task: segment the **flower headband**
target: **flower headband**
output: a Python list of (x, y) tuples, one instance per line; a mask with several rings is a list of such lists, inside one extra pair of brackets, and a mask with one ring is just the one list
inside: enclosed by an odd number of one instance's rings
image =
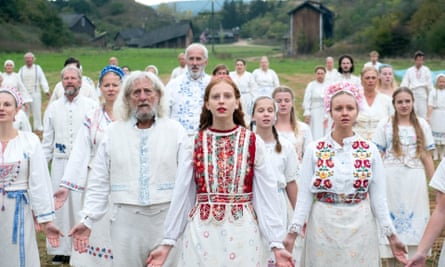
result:
[(356, 85), (348, 82), (338, 82), (332, 84), (327, 88), (325, 92), (324, 101), (325, 111), (329, 113), (331, 108), (330, 106), (332, 97), (341, 92), (344, 92), (353, 96), (358, 104), (359, 108), (359, 110), (362, 104), (363, 94), (359, 86)]
[(120, 67), (112, 65), (107, 65), (109, 66), (104, 67), (101, 72), (99, 76), (99, 81), (101, 81), (104, 76), (108, 73), (110, 72), (114, 72), (116, 74), (122, 79), (124, 76), (125, 75), (123, 71)]
[(23, 99), (21, 93), (15, 88), (0, 88), (0, 93), (2, 93), (2, 92), (11, 94), (14, 98), (16, 102), (18, 108), (22, 108), (21, 107), (23, 104)]

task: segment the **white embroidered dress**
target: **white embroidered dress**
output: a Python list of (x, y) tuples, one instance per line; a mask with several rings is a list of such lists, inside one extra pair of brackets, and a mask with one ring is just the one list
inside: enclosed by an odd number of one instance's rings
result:
[[(399, 126), (399, 135), (403, 156), (398, 157), (394, 154), (392, 146), (392, 121), (384, 118), (379, 124), (376, 132), (372, 140), (377, 146), (380, 151), (384, 153), (383, 160), (385, 168), (389, 212), (399, 238), (406, 246), (417, 246), (419, 243), (430, 216), (428, 191), (426, 181), (425, 170), (421, 160), (416, 157), (416, 146), (417, 142), (415, 130), (412, 126)], [(423, 118), (418, 118), (425, 137), (425, 149), (428, 151), (433, 150), (435, 146), (430, 127)], [(382, 238), (380, 242), (382, 257), (393, 257), (386, 238)]]
[(284, 232), (284, 226), (277, 211), (279, 204), (276, 179), (272, 175), (271, 170), (268, 166), (265, 153), (264, 143), (251, 132), (243, 127), (237, 127), (233, 130), (221, 132), (208, 129), (198, 133), (195, 139), (195, 147), (193, 152), (189, 151), (180, 163), (172, 203), (165, 222), (164, 244), (175, 244), (182, 233), (183, 241), (179, 266), (183, 267), (232, 266), (254, 267), (261, 266), (267, 266), (267, 258), (268, 254), (264, 249), (263, 236), (270, 246), (281, 246), (282, 239)]
[(241, 102), (243, 110), (245, 114), (244, 118), (246, 123), (250, 123), (252, 111), (253, 106), (253, 102), (258, 94), (257, 89), (257, 85), (252, 74), (246, 71), (241, 75), (236, 73), (238, 72), (234, 71), (229, 74), (231, 78), (239, 88), (241, 95)]
[(304, 224), (307, 220), (306, 236), (302, 260), (302, 266), (326, 267), (350, 267), (365, 266), (372, 267), (380, 265), (376, 219), (383, 227), (385, 234), (393, 232), (393, 228), (386, 203), (386, 194), (382, 160), (376, 146), (357, 135), (343, 139), (343, 147), (331, 138), (331, 133), (326, 136), (310, 144), (304, 156), (303, 161), (296, 208), (292, 224), (296, 227), (294, 228), (300, 235)]
[[(105, 111), (104, 107), (100, 107), (87, 113), (74, 143), (72, 151), (64, 172), (60, 185), (74, 191), (69, 194), (82, 194), (83, 197), (87, 184), (87, 178), (91, 167), (91, 163), (96, 153), (97, 148), (104, 134), (106, 128), (112, 121)], [(103, 266), (112, 266), (112, 261), (114, 257), (111, 245), (110, 228), (110, 217), (108, 212), (105, 216), (94, 225), (91, 233), (89, 245), (87, 253), (80, 254), (74, 251), (71, 256), (70, 263), (74, 267)]]
[(37, 222), (41, 223), (54, 220), (54, 205), (52, 197), (53, 193), (47, 164), (42, 151), (39, 138), (32, 133), (18, 131), (18, 136), (8, 142), (7, 146), (0, 144), (1, 157), (0, 162), (0, 187), (2, 196), (1, 203), (4, 210), (0, 211), (1, 222), (0, 233), (1, 237), (0, 242), (0, 257), (2, 266), (40, 267), (40, 262), (33, 216), (36, 217)]
[(394, 110), (392, 105), (391, 98), (386, 95), (381, 93), (377, 93), (376, 97), (370, 106), (367, 101), (363, 99), (361, 108), (355, 124), (354, 129), (357, 133), (368, 140), (371, 140), (373, 135), (377, 128), (378, 123), (383, 119), (388, 117), (394, 113)]
[(431, 115), (430, 122), (432, 133), (436, 144), (445, 145), (445, 125), (444, 121), (445, 115), (445, 89), (433, 89), (431, 93), (429, 94), (428, 105), (433, 108)]
[(311, 131), (313, 139), (319, 139), (325, 135), (324, 121), (326, 118), (326, 114), (324, 106), (324, 94), (327, 83), (321, 83), (316, 80), (310, 82), (307, 86), (305, 90), (303, 105), (304, 111), (304, 116), (310, 116), (310, 122), (309, 124)]

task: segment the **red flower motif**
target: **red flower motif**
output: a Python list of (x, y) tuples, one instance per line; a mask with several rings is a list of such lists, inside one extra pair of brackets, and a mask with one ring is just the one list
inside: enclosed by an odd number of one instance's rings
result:
[(356, 168), (360, 168), (362, 165), (362, 160), (357, 159), (354, 164), (355, 169)]
[(319, 187), (321, 183), (322, 180), (318, 178), (314, 181), (313, 185), (316, 187)]
[(323, 165), (323, 160), (319, 158), (317, 162), (317, 167), (319, 167)]
[(333, 161), (331, 159), (327, 159), (326, 162), (327, 167), (332, 168), (334, 165)]
[(326, 198), (326, 202), (329, 203), (333, 203), (333, 199), (331, 197), (327, 197), (329, 198)]
[(319, 149), (323, 148), (325, 144), (325, 142), (321, 141), (317, 144), (317, 147), (315, 148)]
[(353, 149), (357, 149), (359, 147), (359, 143), (360, 142), (357, 141), (353, 142), (352, 147)]
[(353, 186), (355, 186), (353, 187), (357, 189), (361, 187), (362, 181), (360, 180), (356, 180)]
[(368, 187), (369, 179), (368, 181), (367, 179), (363, 181), (363, 187), (367, 188)]
[(325, 179), (323, 183), (326, 188), (330, 189), (332, 186), (332, 184), (329, 179)]
[(368, 149), (369, 147), (369, 146), (368, 142), (364, 141), (360, 141), (361, 148), (362, 146), (364, 149)]
[(369, 159), (365, 159), (363, 162), (365, 167), (368, 168), (372, 167), (371, 166), (371, 164), (369, 160)]

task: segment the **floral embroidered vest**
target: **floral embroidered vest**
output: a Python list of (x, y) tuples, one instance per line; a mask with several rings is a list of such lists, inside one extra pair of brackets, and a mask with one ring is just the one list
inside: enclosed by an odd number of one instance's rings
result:
[(197, 189), (197, 200), (196, 205), (189, 214), (192, 218), (196, 212), (199, 212), (200, 219), (204, 221), (213, 219), (216, 221), (222, 221), (229, 215), (236, 220), (241, 218), (246, 208), (254, 214), (251, 203), (252, 197), (252, 188), (254, 172), (255, 149), (255, 134), (242, 127), (238, 127), (228, 132), (217, 132), (210, 130), (200, 131), (195, 139), (193, 162), (193, 173)]

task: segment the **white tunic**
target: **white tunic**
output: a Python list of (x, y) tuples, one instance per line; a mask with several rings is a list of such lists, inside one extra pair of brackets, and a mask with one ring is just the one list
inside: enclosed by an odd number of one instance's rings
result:
[(306, 123), (299, 121), (297, 121), (298, 128), (298, 132), (297, 136), (294, 132), (279, 132), (280, 136), (282, 136), (292, 143), (292, 144), (296, 150), (299, 161), (301, 164), (301, 160), (305, 151), (308, 146), (313, 140), (310, 128)]
[[(99, 102), (98, 96), (95, 88), (94, 83), (89, 77), (83, 76), (82, 77), (82, 85), (80, 89), (79, 94), (92, 99), (93, 100), (97, 102)], [(61, 81), (59, 81), (54, 88), (53, 93), (52, 91), (51, 97), (49, 103), (51, 103), (60, 98), (64, 96), (64, 89)]]
[(311, 131), (313, 139), (319, 139), (325, 135), (324, 121), (326, 118), (326, 114), (324, 104), (324, 93), (327, 86), (326, 82), (321, 83), (316, 80), (309, 82), (305, 90), (303, 104), (304, 112), (304, 116), (310, 116), (310, 122), (309, 124)]
[(253, 102), (255, 98), (256, 98), (258, 94), (257, 89), (257, 85), (252, 74), (249, 72), (245, 71), (242, 75), (238, 75), (236, 71), (234, 71), (229, 74), (231, 78), (235, 83), (238, 87), (241, 93), (241, 101), (243, 110), (245, 114), (244, 118), (247, 125), (250, 121), (252, 112)]
[(39, 65), (35, 64), (33, 64), (30, 68), (26, 66), (27, 65), (21, 67), (18, 73), (20, 77), (21, 80), (27, 89), (29, 93), (29, 94), (36, 93), (40, 93), (40, 89), (42, 89), (45, 93), (49, 92), (49, 86), (46, 78), (42, 69)]
[(18, 89), (21, 94), (23, 99), (23, 103), (27, 103), (32, 102), (32, 98), (29, 93), (25, 86), (21, 80), (19, 75), (17, 73), (13, 72), (11, 73), (2, 73), (3, 81), (1, 85), (2, 85), (2, 87), (10, 88), (14, 88)]
[[(94, 157), (98, 146), (107, 127), (112, 122), (103, 106), (87, 113), (82, 126), (78, 133), (60, 185), (77, 192), (73, 194), (83, 194), (87, 184), (87, 178), (90, 168), (90, 163)], [(77, 267), (98, 266), (111, 266), (114, 256), (111, 244), (110, 229), (110, 217), (108, 213), (104, 218), (94, 225), (91, 233), (88, 252), (82, 254), (74, 252), (71, 254), (70, 264)]]
[[(77, 133), (81, 127), (85, 114), (89, 111), (97, 107), (97, 103), (90, 99), (79, 95), (71, 102), (65, 97), (59, 99), (49, 105), (44, 116), (44, 126), (42, 146), (44, 151), (45, 157), (48, 162), (51, 161), (51, 173), (53, 190), (56, 191), (59, 187), (62, 177), (76, 138)], [(80, 194), (70, 194), (67, 200), (62, 208), (56, 211), (56, 224), (60, 227), (62, 232), (67, 233), (76, 223), (81, 204), (81, 198)], [(70, 237), (64, 236), (61, 240), (59, 248), (53, 248), (47, 245), (47, 250), (49, 255), (71, 255), (72, 242)]]
[[(386, 202), (386, 192), (382, 161), (378, 149), (371, 143), (356, 135), (343, 139), (343, 147), (334, 141), (330, 133), (325, 137), (311, 143), (307, 149), (303, 159), (301, 177), (299, 184), (298, 197), (293, 223), (299, 235), (307, 219), (307, 227), (303, 263), (318, 267), (325, 266), (379, 266), (380, 260), (378, 250), (378, 237), (375, 219), (379, 222), (385, 234), (394, 233)], [(337, 202), (335, 195), (343, 202)]]
[(383, 119), (388, 117), (394, 113), (394, 110), (392, 105), (391, 98), (386, 95), (378, 92), (371, 106), (366, 100), (367, 99), (363, 99), (360, 111), (358, 115), (354, 129), (358, 134), (368, 140), (371, 140), (372, 137), (377, 128), (378, 123)]
[(210, 81), (211, 76), (205, 74), (196, 80), (191, 78), (189, 72), (176, 78), (168, 83), (165, 90), (169, 108), (170, 118), (179, 122), (185, 129), (188, 135), (193, 136), (198, 131), (200, 116), (202, 110), (204, 93), (206, 87)]
[(444, 121), (445, 115), (445, 89), (433, 89), (429, 95), (428, 106), (433, 107), (430, 119), (430, 123), (433, 136), (436, 144), (445, 144), (445, 125)]
[(29, 120), (29, 119), (25, 112), (21, 109), (20, 108), (17, 114), (16, 113), (15, 119), (13, 123), (14, 128), (21, 131), (31, 132), (32, 130)]
[(175, 68), (174, 68), (171, 74), (170, 80), (174, 80), (173, 79), (186, 73), (187, 69), (187, 67), (185, 66), (183, 67), (179, 66)]
[[(2, 237), (0, 240), (0, 256), (2, 260), (2, 266), (15, 266), (40, 267), (39, 253), (37, 243), (33, 217), (36, 217), (37, 222), (42, 223), (54, 220), (54, 205), (52, 197), (53, 193), (49, 174), (47, 164), (44, 157), (39, 138), (32, 133), (18, 131), (18, 136), (8, 142), (6, 148), (0, 143), (1, 159), (0, 192), (6, 192), (1, 201), (5, 210), (0, 212), (2, 225), (0, 228), (0, 234)], [(13, 242), (13, 234), (16, 234), (16, 243)], [(19, 221), (15, 223), (15, 215)], [(22, 261), (19, 256), (23, 256)]]
[[(384, 153), (383, 160), (385, 168), (389, 213), (398, 234), (399, 239), (406, 245), (411, 246), (417, 246), (419, 243), (429, 218), (429, 200), (424, 166), (421, 161), (416, 155), (417, 140), (415, 130), (412, 126), (398, 126), (399, 130), (399, 138), (403, 155), (400, 157), (396, 156), (392, 147), (393, 134), (392, 129), (392, 122), (388, 119), (383, 119), (379, 124), (372, 140), (377, 146), (380, 151)], [(434, 142), (429, 125), (422, 118), (418, 118), (421, 127), (424, 134), (425, 150), (429, 151), (434, 149)], [(381, 238), (380, 244), (385, 246), (381, 246), (382, 256), (387, 257), (392, 257), (391, 251), (389, 247), (386, 239)]]
[(331, 71), (327, 70), (326, 72), (325, 79), (326, 84), (329, 85), (335, 82), (339, 79), (340, 75), (340, 74), (337, 69), (332, 69)]
[[(135, 120), (113, 122), (108, 127), (102, 141), (99, 145), (88, 182), (84, 205), (81, 213), (83, 218), (82, 222), (90, 228), (94, 227), (108, 210), (108, 201), (112, 203), (112, 217), (122, 220), (121, 213), (115, 213), (123, 206), (140, 211), (135, 216), (142, 216), (143, 222), (147, 225), (141, 225), (138, 221), (128, 222), (130, 230), (115, 229), (115, 231), (132, 231), (121, 233), (114, 232), (113, 221), (111, 234), (112, 244), (115, 254), (124, 255), (120, 258), (116, 255), (113, 259), (115, 266), (137, 266), (146, 260), (147, 252), (155, 247), (145, 247), (143, 243), (137, 243), (130, 246), (115, 242), (115, 236), (126, 235), (132, 238), (141, 238), (160, 242), (162, 238), (162, 229), (150, 219), (162, 211), (155, 211), (157, 206), (169, 204), (175, 182), (175, 177), (177, 165), (180, 161), (179, 157), (187, 144), (188, 138), (182, 126), (174, 120), (157, 118), (154, 124), (149, 129), (140, 129), (136, 127)], [(147, 238), (145, 234), (153, 232), (158, 233)], [(127, 257), (128, 263), (124, 258)]]
[(421, 66), (418, 70), (415, 66), (411, 66), (406, 72), (404, 76), (400, 85), (402, 87), (407, 87), (412, 90), (415, 99), (414, 106), (417, 116), (424, 118), (426, 118), (427, 108), (428, 94), (432, 91), (433, 87), (432, 77), (430, 69), (425, 66)]
[(263, 70), (259, 68), (254, 70), (252, 74), (256, 83), (258, 87), (258, 95), (261, 96), (263, 95), (272, 97), (272, 94), (273, 90), (280, 85), (278, 76), (274, 70), (270, 69), (266, 71)]

